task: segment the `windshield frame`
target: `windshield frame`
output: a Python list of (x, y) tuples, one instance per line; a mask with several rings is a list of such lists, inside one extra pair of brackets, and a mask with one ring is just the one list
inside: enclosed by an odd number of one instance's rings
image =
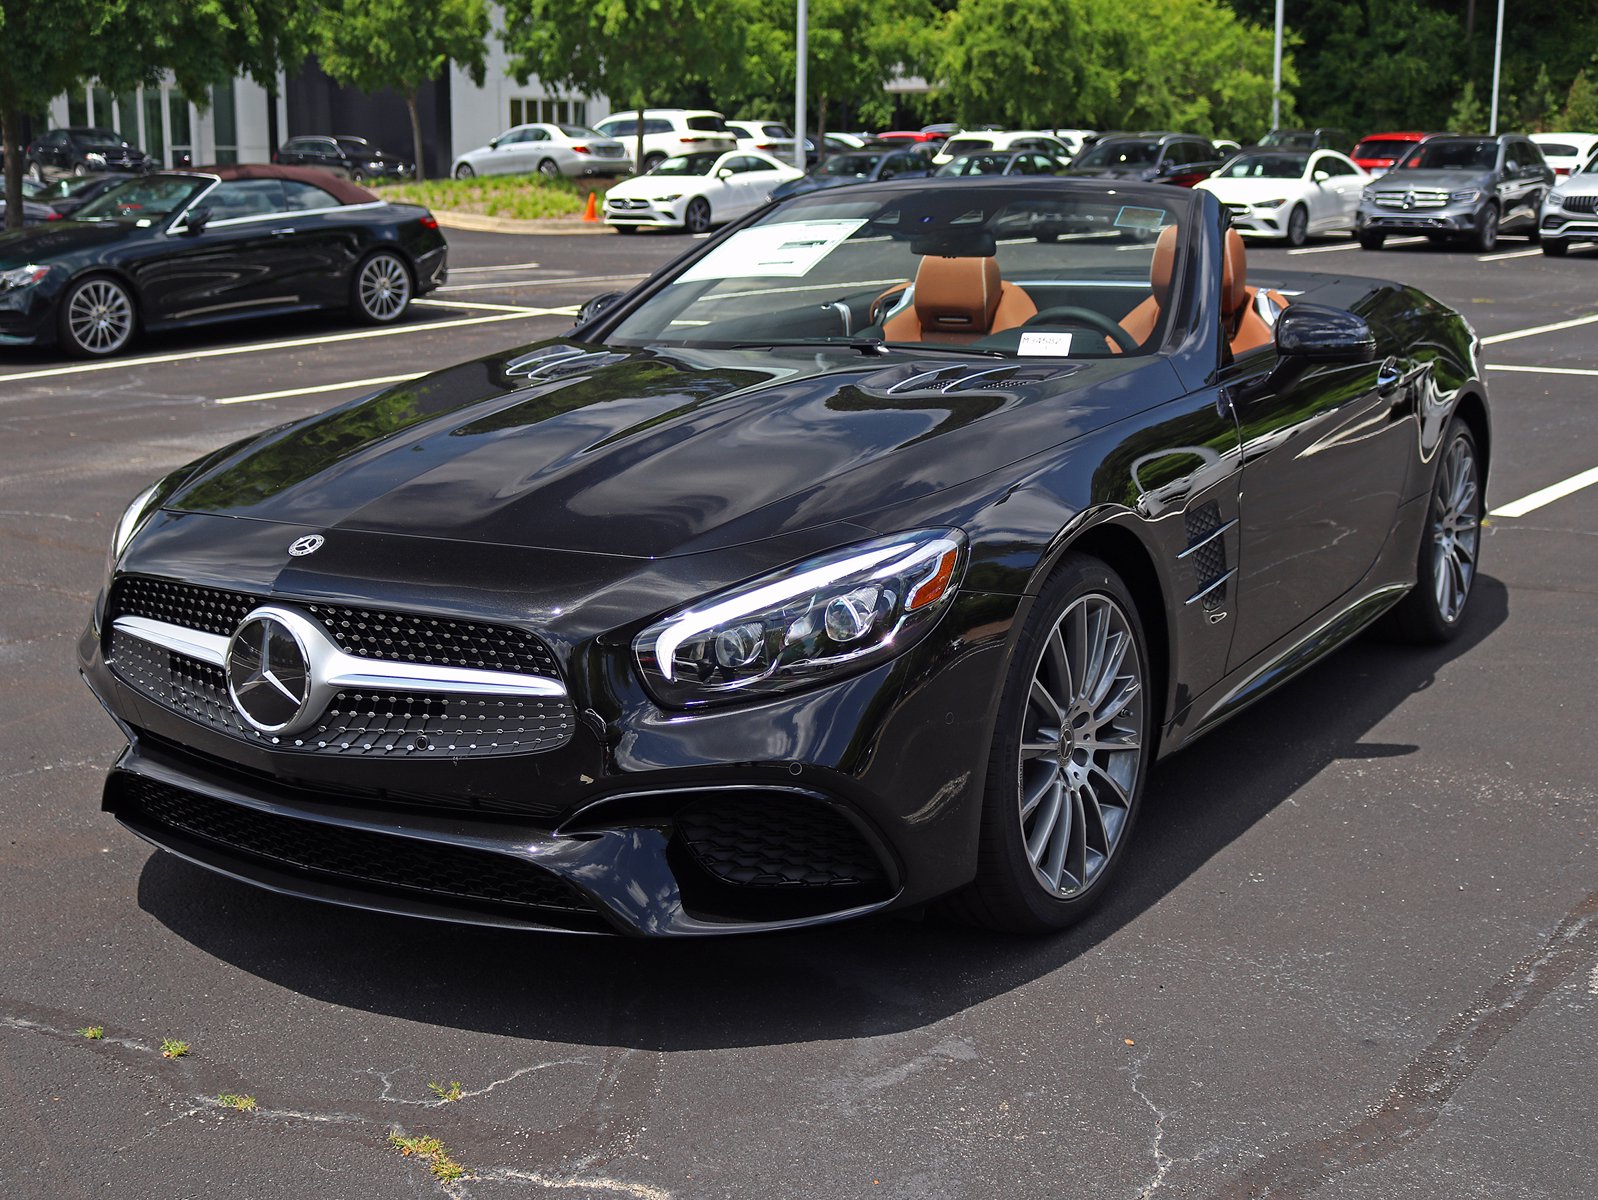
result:
[[(1161, 158), (1162, 144), (1159, 139), (1132, 138), (1110, 138), (1099, 141), (1076, 157), (1070, 167), (1087, 169), (1146, 168), (1157, 166)], [(1108, 157), (1107, 151), (1125, 145), (1136, 145), (1142, 147), (1149, 157), (1119, 162), (1099, 161), (1099, 156)]]
[[(88, 202), (72, 214), (72, 219), (93, 223), (137, 222), (146, 219), (151, 227), (162, 226), (167, 233), (178, 232), (177, 225), (196, 205), (200, 199), (220, 183), (220, 177), (196, 172), (159, 172), (146, 175), (132, 176)], [(150, 182), (159, 179), (176, 179), (189, 180), (194, 185), (186, 198), (168, 212), (144, 218), (129, 215), (100, 217), (92, 214), (85, 216), (85, 211), (107, 202), (126, 187)]]
[[(1259, 150), (1253, 149), (1237, 152), (1209, 177), (1215, 181), (1278, 180), (1301, 180), (1307, 179), (1311, 161), (1320, 152), (1283, 147)], [(1228, 173), (1233, 167), (1249, 160), (1262, 159), (1296, 159), (1302, 158), (1295, 175), (1266, 174), (1252, 175), (1233, 175)]]

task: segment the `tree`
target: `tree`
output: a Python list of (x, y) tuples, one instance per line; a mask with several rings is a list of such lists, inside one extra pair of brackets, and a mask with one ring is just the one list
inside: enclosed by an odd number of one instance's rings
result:
[(1569, 89), (1561, 121), (1562, 128), (1574, 131), (1598, 129), (1598, 86), (1589, 79), (1586, 70), (1582, 69), (1578, 72)]
[(417, 98), (422, 85), (438, 80), (452, 62), (466, 70), (478, 86), (484, 81), (490, 23), (486, 0), (343, 0), (329, 9), (317, 48), (322, 67), (335, 81), (370, 94), (390, 87), (404, 96), (409, 113), (418, 179), (423, 175), (423, 145)]
[(513, 72), (522, 83), (535, 74), (543, 83), (570, 87), (632, 105), (640, 114), (635, 125), (635, 164), (643, 168), (643, 111), (653, 99), (681, 97), (685, 91), (718, 82), (731, 92), (745, 85), (749, 68), (744, 52), (758, 7), (757, 0), (504, 0), (504, 42)]
[(28, 0), (0, 0), (0, 143), (4, 148), (8, 228), (20, 228), (22, 161), (20, 140), (23, 115), (44, 110), (58, 96), (96, 81), (115, 93), (156, 82), (169, 70), (185, 96), (204, 106), (210, 85), (244, 70), (262, 80), (275, 79), (278, 68), (293, 65), (294, 54), (301, 54), (315, 5), (294, 0), (53, 0), (47, 5)]
[(1467, 80), (1454, 106), (1450, 112), (1446, 121), (1448, 129), (1461, 133), (1483, 132), (1487, 127), (1489, 120), (1486, 108), (1477, 97), (1474, 82)]

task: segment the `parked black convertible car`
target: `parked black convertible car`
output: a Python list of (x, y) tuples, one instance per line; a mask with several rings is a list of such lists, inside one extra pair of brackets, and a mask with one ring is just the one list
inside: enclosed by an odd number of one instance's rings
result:
[(359, 907), (486, 924), (700, 935), (818, 922), (938, 899), (992, 926), (1043, 931), (1069, 923), (1100, 895), (1125, 853), (1148, 768), (1381, 617), (1410, 640), (1453, 637), (1472, 591), (1490, 438), (1478, 343), (1462, 318), (1413, 288), (1374, 280), (1297, 274), (1250, 282), (1241, 244), (1212, 195), (1161, 186), (996, 178), (864, 185), (799, 197), (755, 215), (623, 296), (589, 304), (574, 334), (463, 364), (219, 450), (152, 485), (118, 524), (107, 583), (79, 647), (83, 672), (131, 741), (107, 780), (104, 805), (138, 835), (194, 863), (273, 890)]
[(0, 234), (0, 346), (56, 343), (75, 356), (104, 357), (123, 351), (139, 332), (346, 306), (359, 321), (383, 324), (401, 319), (413, 299), (445, 281), (447, 248), (435, 218), (423, 207), (387, 203), (361, 187), (312, 168), (238, 165), (150, 174), (126, 181), (45, 227)]

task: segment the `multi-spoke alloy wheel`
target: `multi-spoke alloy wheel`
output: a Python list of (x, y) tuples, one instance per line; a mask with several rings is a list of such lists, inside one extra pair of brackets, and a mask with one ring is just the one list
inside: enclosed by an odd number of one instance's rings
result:
[(1477, 578), (1485, 471), (1474, 436), (1464, 422), (1456, 418), (1448, 429), (1441, 446), (1428, 513), (1428, 523), (1421, 536), (1416, 566), (1416, 585), (1391, 612), (1385, 624), (1388, 633), (1406, 641), (1427, 644), (1442, 643), (1454, 637), (1461, 626)]
[(1090, 593), (1075, 600), (1052, 629), (1033, 672), (1019, 752), (1019, 816), (1027, 858), (1040, 883), (1053, 895), (1072, 898), (1094, 882), (1111, 857), (1128, 822), (1142, 754), (1144, 715), (1143, 666), (1127, 614), (1111, 596)]
[(1439, 614), (1447, 623), (1457, 622), (1468, 601), (1475, 574), (1480, 532), (1479, 521), (1479, 487), (1474, 449), (1467, 437), (1454, 437), (1440, 466), (1432, 510), (1432, 584)]
[(1102, 894), (1128, 843), (1157, 727), (1149, 655), (1136, 603), (1118, 575), (1099, 559), (1072, 554), (1063, 558), (1038, 596), (1014, 650), (1003, 691), (986, 778), (976, 880), (947, 903), (957, 916), (992, 927), (1021, 931), (1057, 930), (1080, 918)]
[(400, 317), (409, 305), (411, 294), (411, 279), (407, 267), (395, 254), (381, 251), (367, 259), (358, 271), (355, 289), (355, 306), (359, 316), (372, 323), (388, 323)]
[(80, 356), (101, 357), (116, 353), (126, 346), (134, 331), (135, 317), (133, 301), (127, 290), (115, 280), (101, 277), (85, 280), (70, 289), (61, 311), (61, 332), (67, 348)]

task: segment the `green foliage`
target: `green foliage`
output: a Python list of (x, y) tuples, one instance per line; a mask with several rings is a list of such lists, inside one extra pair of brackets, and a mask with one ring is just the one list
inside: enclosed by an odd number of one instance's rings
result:
[(1578, 72), (1570, 86), (1560, 120), (1561, 128), (1571, 131), (1598, 131), (1598, 88), (1583, 68)]
[(221, 1107), (228, 1108), (243, 1112), (254, 1112), (258, 1106), (254, 1096), (224, 1093), (217, 1097), (216, 1103)]
[(163, 1038), (161, 1047), (162, 1057), (167, 1058), (175, 1058), (184, 1056), (189, 1053), (190, 1047), (188, 1043), (180, 1040), (169, 1038)]
[(378, 189), (384, 198), (395, 202), (417, 204), (441, 212), (457, 212), (515, 219), (542, 219), (572, 216), (582, 212), (589, 189), (602, 192), (604, 185), (591, 181), (578, 182), (564, 179), (546, 179), (539, 174), (480, 176), (465, 180), (443, 179), (385, 185)]
[(104, 1036), (104, 1028), (97, 1025), (95, 1026), (88, 1026), (77, 1029), (76, 1032), (83, 1037), (90, 1040), (101, 1040)]
[(1457, 101), (1449, 113), (1446, 122), (1447, 129), (1461, 133), (1485, 132), (1489, 124), (1489, 116), (1486, 106), (1477, 98), (1474, 81), (1466, 81)]
[(1528, 132), (1540, 132), (1554, 128), (1559, 118), (1559, 102), (1546, 64), (1539, 64), (1532, 85), (1516, 97), (1512, 110), (1516, 119), (1512, 122), (1512, 126)]
[(439, 1099), (440, 1103), (446, 1103), (458, 1101), (462, 1098), (463, 1093), (461, 1081), (456, 1080), (446, 1085), (438, 1082), (430, 1082), (427, 1086)]
[(462, 1178), (466, 1172), (464, 1167), (450, 1156), (439, 1138), (427, 1136), (405, 1136), (393, 1131), (389, 1136), (389, 1142), (405, 1156), (415, 1156), (428, 1163), (435, 1178), (447, 1182)]

